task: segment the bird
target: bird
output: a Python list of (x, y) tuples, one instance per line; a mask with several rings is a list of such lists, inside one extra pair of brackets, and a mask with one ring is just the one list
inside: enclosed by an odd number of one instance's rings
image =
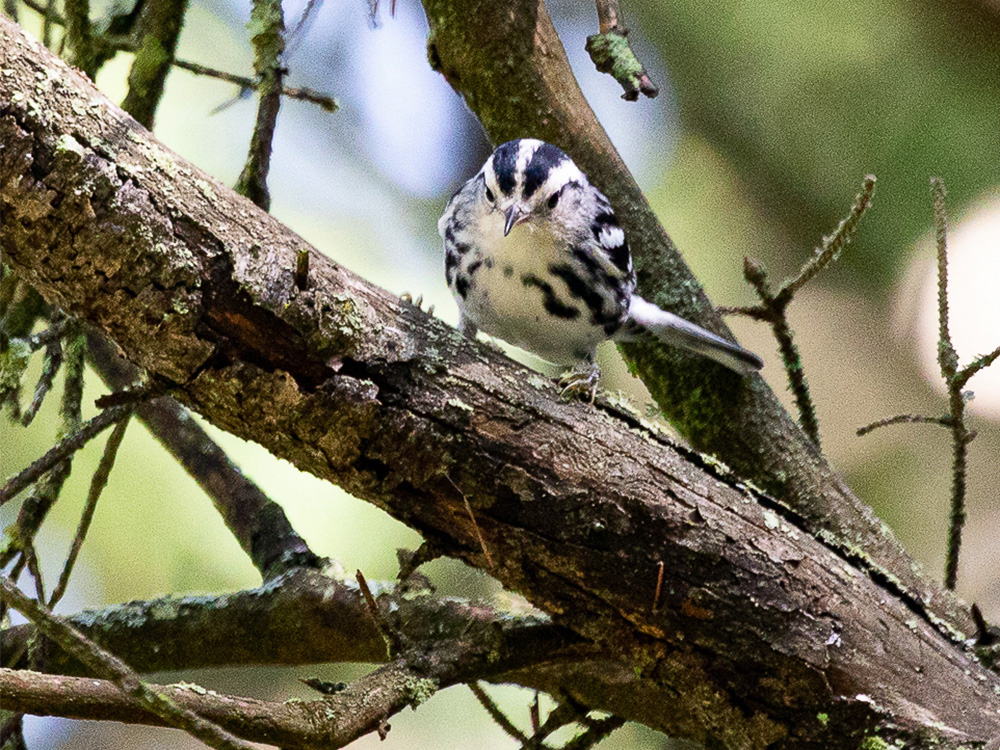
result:
[(480, 330), (556, 364), (572, 368), (561, 379), (564, 394), (594, 398), (600, 371), (594, 359), (597, 345), (605, 340), (632, 341), (646, 334), (711, 359), (744, 377), (764, 366), (759, 356), (728, 340), (647, 301), (635, 293), (636, 276), (627, 239), (607, 197), (593, 185), (567, 154), (552, 144), (528, 137), (502, 143), (488, 158), (481, 169), (454, 193), (437, 225), (444, 244), (445, 277), (459, 308), (459, 331), (474, 339)]

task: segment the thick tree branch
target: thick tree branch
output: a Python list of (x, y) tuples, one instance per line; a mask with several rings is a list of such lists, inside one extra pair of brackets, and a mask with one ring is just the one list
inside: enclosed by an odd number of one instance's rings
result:
[[(736, 477), (646, 430), (629, 415), (558, 402), (554, 386), (314, 253), (306, 292), (295, 287), (293, 273), (302, 240), (211, 178), (162, 147), (72, 71), (2, 21), (0, 92), (1, 239), (13, 267), (49, 299), (107, 331), (133, 361), (172, 385), (176, 396), (218, 425), (385, 509), (417, 530), (446, 553), (485, 567), (485, 557), (456, 486), (473, 507), (477, 526), (495, 561), (491, 573), (626, 667), (624, 680), (652, 682), (666, 699), (620, 711), (611, 696), (596, 705), (676, 734), (731, 747), (857, 747), (850, 728), (915, 742), (983, 740), (1000, 731), (998, 682), (942, 633), (964, 640), (967, 615), (933, 606), (948, 600), (929, 582), (914, 590), (862, 563), (871, 524), (858, 531), (854, 556), (808, 532), (810, 520), (768, 497), (748, 491)], [(825, 500), (836, 508), (844, 494), (830, 476)], [(653, 607), (660, 567), (665, 570), (660, 601)], [(696, 372), (675, 358), (676, 372)], [(782, 446), (795, 457), (798, 441)], [(748, 387), (760, 399), (762, 383)]]

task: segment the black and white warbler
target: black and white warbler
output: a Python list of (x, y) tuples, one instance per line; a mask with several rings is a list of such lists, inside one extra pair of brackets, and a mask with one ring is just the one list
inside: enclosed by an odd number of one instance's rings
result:
[(665, 342), (704, 355), (743, 375), (763, 367), (759, 357), (743, 348), (650, 303), (634, 293), (636, 279), (628, 243), (609, 202), (561, 149), (537, 139), (518, 139), (499, 146), (476, 175), (463, 185), (450, 201), (437, 227), (444, 240), (446, 278), (460, 309), (459, 329), (473, 338), (480, 329), (554, 363), (573, 366), (573, 372), (563, 379), (566, 391), (594, 395), (599, 372), (594, 360), (596, 345), (605, 340), (631, 340), (647, 331)]

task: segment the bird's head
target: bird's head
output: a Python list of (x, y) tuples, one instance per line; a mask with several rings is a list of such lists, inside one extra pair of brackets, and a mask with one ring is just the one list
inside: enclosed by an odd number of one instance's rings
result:
[(483, 167), (482, 197), (492, 209), (502, 213), (504, 221), (504, 236), (508, 235), (514, 227), (524, 222), (540, 218), (559, 221), (560, 210), (572, 210), (567, 204), (567, 191), (582, 191), (588, 180), (564, 152), (551, 144), (535, 139), (518, 139), (503, 144), (494, 151)]

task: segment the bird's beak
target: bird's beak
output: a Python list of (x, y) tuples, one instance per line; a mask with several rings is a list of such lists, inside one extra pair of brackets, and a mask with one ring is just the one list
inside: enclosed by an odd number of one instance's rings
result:
[(513, 227), (527, 219), (530, 213), (526, 207), (519, 203), (513, 203), (504, 213), (505, 219), (504, 236), (508, 236)]

